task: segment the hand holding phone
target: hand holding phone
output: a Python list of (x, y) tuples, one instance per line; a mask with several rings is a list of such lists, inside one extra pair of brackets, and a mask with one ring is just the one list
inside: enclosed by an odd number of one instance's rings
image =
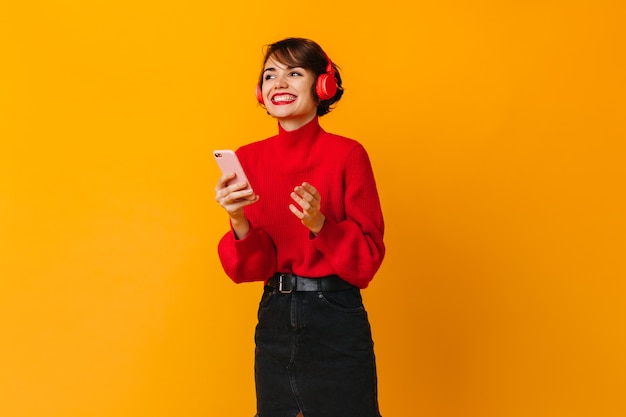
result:
[[(234, 177), (225, 182), (220, 178), (216, 192), (216, 201), (226, 210), (230, 217), (233, 230), (237, 239), (243, 239), (248, 233), (250, 229), (250, 225), (245, 216), (243, 208), (258, 201), (259, 196), (254, 193), (245, 173), (234, 151), (230, 150), (214, 150), (213, 155), (224, 177), (235, 173)], [(227, 189), (228, 185), (233, 183), (237, 184), (245, 181), (247, 187), (231, 191)]]
[(243, 190), (253, 190), (236, 154), (233, 150), (214, 150), (213, 155), (221, 171), (222, 175), (227, 175), (235, 172), (235, 177), (227, 182), (226, 185), (238, 182), (246, 182), (247, 186)]

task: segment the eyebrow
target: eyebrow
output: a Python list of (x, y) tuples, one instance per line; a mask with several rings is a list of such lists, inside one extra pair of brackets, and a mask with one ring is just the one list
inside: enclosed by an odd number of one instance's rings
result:
[[(305, 70), (305, 68), (304, 67), (294, 66), (287, 66), (286, 68), (287, 70), (300, 69)], [(268, 71), (276, 71), (276, 68), (274, 67), (269, 67), (265, 69), (264, 68), (263, 73), (264, 73)]]

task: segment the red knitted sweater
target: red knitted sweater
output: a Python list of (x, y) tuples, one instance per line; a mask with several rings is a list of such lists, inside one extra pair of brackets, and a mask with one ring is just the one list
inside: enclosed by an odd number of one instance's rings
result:
[[(279, 126), (279, 135), (243, 146), (236, 151), (251, 184), (260, 200), (244, 209), (250, 224), (250, 231), (244, 239), (237, 240), (232, 230), (224, 235), (218, 246), (218, 253), (226, 274), (235, 282), (266, 281), (276, 272), (290, 273), (313, 278), (335, 274), (360, 288), (366, 288), (384, 259), (385, 249), (383, 241), (384, 223), (374, 177), (369, 158), (363, 146), (353, 140), (325, 132), (316, 118), (296, 131), (285, 131)], [(326, 217), (322, 230), (315, 236), (289, 211), (289, 204), (293, 203), (290, 193), (305, 181), (316, 187), (321, 197), (321, 211)]]

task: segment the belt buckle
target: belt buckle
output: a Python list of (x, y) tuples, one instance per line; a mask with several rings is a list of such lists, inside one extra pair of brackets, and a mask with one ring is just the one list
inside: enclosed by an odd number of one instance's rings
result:
[(287, 275), (285, 274), (280, 274), (278, 278), (278, 291), (283, 294), (288, 294), (293, 292), (293, 288), (288, 289), (290, 290), (285, 290), (283, 287), (283, 278)]

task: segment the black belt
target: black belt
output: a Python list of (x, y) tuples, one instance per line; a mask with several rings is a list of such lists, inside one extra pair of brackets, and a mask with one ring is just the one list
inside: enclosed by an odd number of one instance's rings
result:
[(291, 274), (277, 273), (270, 278), (266, 285), (277, 289), (280, 293), (290, 293), (294, 291), (336, 291), (349, 289), (355, 287), (337, 276), (338, 275), (334, 275), (318, 278), (309, 278)]

